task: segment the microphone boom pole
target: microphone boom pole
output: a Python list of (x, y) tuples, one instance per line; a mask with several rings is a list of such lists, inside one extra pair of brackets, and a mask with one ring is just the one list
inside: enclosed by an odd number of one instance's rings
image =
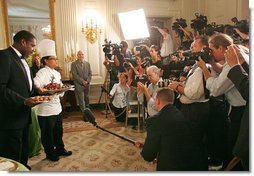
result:
[(101, 129), (101, 130), (109, 133), (120, 138), (133, 144), (135, 144), (135, 141), (132, 140), (123, 136), (117, 134), (112, 132), (97, 125), (95, 125), (95, 127)]
[(97, 128), (101, 130), (109, 133), (122, 139), (133, 144), (135, 144), (135, 141), (132, 140), (123, 136), (117, 134), (112, 132), (97, 125), (97, 121), (96, 123), (95, 118), (93, 114), (89, 108), (86, 108), (84, 111), (83, 117), (84, 119), (86, 118), (89, 122), (90, 123), (92, 124)]

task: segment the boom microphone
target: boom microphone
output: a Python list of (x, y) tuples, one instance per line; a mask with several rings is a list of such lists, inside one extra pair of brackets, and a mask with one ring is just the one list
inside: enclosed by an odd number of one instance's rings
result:
[(90, 109), (88, 108), (87, 107), (84, 111), (84, 113), (83, 118), (85, 122), (85, 117), (87, 119), (89, 123), (94, 124), (92, 125), (97, 126), (97, 124), (95, 120), (95, 118)]
[(134, 143), (136, 142), (131, 139), (127, 138), (123, 136), (121, 136), (105, 129), (97, 125), (96, 120), (95, 122), (95, 118), (93, 114), (89, 108), (86, 108), (84, 111), (84, 116), (83, 114), (84, 121), (86, 117), (88, 121), (88, 122), (94, 125), (95, 127), (100, 129), (111, 134), (120, 138), (129, 142), (133, 144), (136, 144)]

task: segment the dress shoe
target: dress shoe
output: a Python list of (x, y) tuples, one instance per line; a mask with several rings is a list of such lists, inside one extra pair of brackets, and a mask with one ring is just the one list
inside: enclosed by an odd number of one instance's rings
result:
[(47, 155), (46, 158), (51, 161), (58, 161), (59, 160), (59, 156), (55, 155)]
[(68, 156), (72, 155), (72, 151), (68, 151), (64, 149), (65, 150), (60, 151), (56, 151), (56, 154), (59, 156)]

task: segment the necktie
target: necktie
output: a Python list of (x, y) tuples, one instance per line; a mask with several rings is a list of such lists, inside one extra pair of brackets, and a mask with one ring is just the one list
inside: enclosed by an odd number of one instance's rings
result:
[(186, 78), (184, 82), (184, 85), (186, 83), (188, 79), (194, 72), (196, 68), (198, 68), (197, 64), (195, 64), (191, 67), (193, 68), (189, 71), (189, 73)]

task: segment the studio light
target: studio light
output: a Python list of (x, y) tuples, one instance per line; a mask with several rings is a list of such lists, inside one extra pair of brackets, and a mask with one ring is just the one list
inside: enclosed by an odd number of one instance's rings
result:
[(120, 23), (125, 40), (129, 40), (145, 38), (150, 37), (149, 31), (147, 25), (145, 14), (143, 9), (137, 9), (139, 10), (135, 10), (126, 12), (118, 13), (118, 15)]

